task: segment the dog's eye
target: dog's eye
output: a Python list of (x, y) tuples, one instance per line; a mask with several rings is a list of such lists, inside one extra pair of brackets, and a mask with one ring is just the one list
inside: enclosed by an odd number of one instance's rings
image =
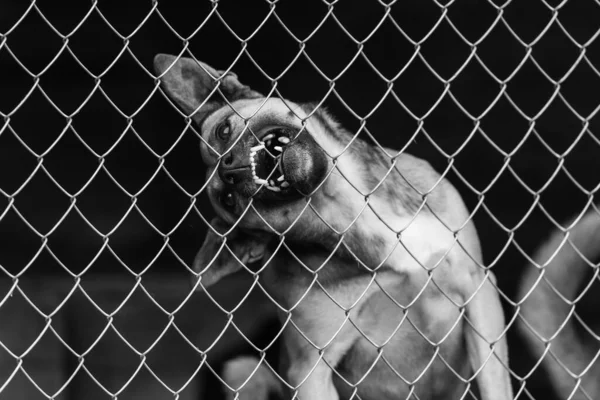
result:
[(222, 123), (217, 126), (215, 133), (218, 138), (224, 141), (228, 140), (231, 134), (231, 128), (228, 121), (223, 121)]
[(220, 200), (223, 206), (228, 209), (232, 209), (235, 205), (235, 201), (234, 196), (232, 192), (226, 192), (221, 195)]

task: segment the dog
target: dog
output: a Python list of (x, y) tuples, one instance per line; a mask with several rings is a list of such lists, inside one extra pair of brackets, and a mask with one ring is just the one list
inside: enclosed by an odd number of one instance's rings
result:
[[(232, 71), (221, 71), (190, 58), (159, 54), (153, 62), (163, 90), (201, 134), (201, 157), (207, 168), (206, 192), (217, 216), (194, 263), (199, 286), (208, 287), (226, 276), (254, 265), (254, 274), (279, 303), (285, 329), (283, 335), (286, 359), (283, 369), (289, 387), (299, 399), (334, 400), (354, 394), (363, 399), (395, 399), (414, 395), (422, 399), (446, 398), (474, 376), (482, 399), (512, 399), (504, 316), (492, 272), (483, 267), (481, 251), (476, 229), (458, 192), (425, 161), (405, 153), (372, 145), (346, 131), (322, 108), (266, 96), (241, 83)], [(423, 379), (424, 394), (416, 393), (418, 380)]]
[[(533, 258), (535, 265), (531, 264), (526, 268), (519, 284), (517, 297), (522, 303), (519, 322), (517, 326), (528, 347), (549, 376), (549, 382), (560, 397), (576, 400), (600, 398), (600, 363), (596, 362), (597, 345), (583, 339), (583, 335), (578, 331), (572, 313), (574, 309), (571, 304), (576, 304), (585, 291), (589, 289), (597, 271), (597, 263), (600, 258), (600, 216), (594, 208), (580, 217), (567, 222), (568, 230), (555, 229), (546, 241), (537, 250)], [(553, 356), (544, 354), (548, 349)]]
[[(229, 226), (219, 218), (211, 220), (212, 230), (208, 233), (194, 264), (199, 272), (209, 267), (202, 275), (202, 284), (209, 286), (240, 267), (239, 260), (252, 266), (248, 271), (253, 272), (270, 297), (283, 309), (279, 312), (282, 322), (289, 316), (292, 323), (287, 323), (283, 332), (286, 353), (277, 370), (289, 371), (295, 367), (294, 363), (313, 352), (315, 348), (325, 348), (324, 363), (338, 372), (331, 376), (333, 386), (342, 399), (351, 399), (355, 385), (360, 399), (387, 399), (408, 398), (412, 392), (421, 399), (444, 398), (462, 398), (469, 387), (464, 383), (468, 378), (469, 369), (464, 361), (466, 347), (458, 330), (436, 331), (432, 326), (451, 326), (460, 315), (450, 300), (436, 297), (436, 289), (432, 286), (407, 285), (404, 278), (392, 271), (377, 272), (375, 285), (371, 275), (362, 273), (359, 264), (318, 248), (279, 243), (260, 232), (232, 231), (227, 237), (228, 251), (222, 248), (221, 234), (229, 231)], [(223, 380), (232, 388), (242, 388), (240, 399), (268, 399), (268, 392), (281, 396), (287, 389), (272, 371), (247, 357), (241, 357), (225, 364)], [(436, 315), (436, 320), (429, 320), (427, 310), (434, 308), (445, 316)], [(378, 359), (378, 348), (382, 349), (384, 359)], [(250, 378), (248, 387), (243, 383)], [(253, 376), (255, 368), (259, 374)]]

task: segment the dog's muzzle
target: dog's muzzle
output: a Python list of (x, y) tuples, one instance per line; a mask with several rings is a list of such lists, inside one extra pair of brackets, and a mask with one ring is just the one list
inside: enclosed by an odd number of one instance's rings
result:
[(281, 157), (281, 166), (285, 180), (298, 192), (303, 195), (309, 195), (319, 186), (327, 174), (328, 168), (328, 158), (324, 151), (316, 142), (311, 135), (305, 132), (301, 132), (296, 139), (285, 148)]
[[(328, 163), (326, 155), (309, 133), (299, 132), (286, 128), (276, 128), (268, 132), (257, 142), (252, 146), (247, 146), (247, 156), (239, 154), (225, 155), (218, 172), (222, 181), (246, 197), (253, 197), (266, 200), (270, 199), (281, 200), (300, 197), (311, 194), (318, 186), (326, 175)], [(248, 159), (237, 161), (244, 166), (232, 165), (227, 157), (246, 157)]]

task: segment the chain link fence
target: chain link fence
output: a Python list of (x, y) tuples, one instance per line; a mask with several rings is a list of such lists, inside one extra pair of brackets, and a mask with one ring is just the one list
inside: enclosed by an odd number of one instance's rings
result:
[[(478, 230), (483, 252), (482, 270), (493, 270), (507, 323), (501, 335), (507, 339), (514, 398), (559, 399), (600, 399), (600, 376), (597, 304), (600, 214), (594, 198), (600, 182), (600, 140), (597, 114), (600, 94), (600, 3), (592, 0), (544, 1), (459, 0), (455, 1), (203, 1), (57, 2), (0, 0), (0, 399), (177, 399), (286, 397), (281, 358), (292, 357), (281, 343), (284, 329), (298, 330), (298, 322), (257, 279), (266, 270), (235, 273), (207, 290), (193, 291), (193, 263), (216, 213), (206, 188), (220, 176), (215, 172), (208, 176), (198, 148), (205, 140), (198, 125), (177, 107), (152, 66), (156, 53), (192, 58), (222, 71), (234, 72), (242, 83), (269, 97), (309, 105), (310, 118), (322, 118), (325, 107), (353, 137), (377, 148), (393, 148), (426, 160), (458, 189)], [(373, 367), (384, 390), (394, 378), (410, 387), (408, 398), (431, 398), (421, 386), (431, 369), (449, 374), (452, 364), (439, 353), (442, 342), (424, 338), (442, 366), (430, 363), (412, 378)], [(451, 378), (463, 384), (456, 398), (481, 398), (473, 373), (454, 372)], [(382, 319), (392, 323), (394, 332), (415, 323), (409, 307), (371, 321), (376, 328)], [(362, 360), (348, 358), (333, 376), (348, 376)], [(391, 354), (379, 347), (376, 366), (390, 366)], [(437, 183), (424, 188), (423, 203), (416, 206), (415, 215), (421, 211)], [(368, 280), (371, 289), (381, 286), (376, 272)], [(395, 173), (391, 168), (375, 185), (375, 189)], [(282, 233), (281, 250), (294, 250)], [(352, 388), (345, 398), (361, 398), (359, 393)], [(329, 284), (317, 279), (315, 285), (327, 289)], [(357, 323), (348, 309), (347, 324)], [(218, 85), (214, 97), (226, 96)], [(317, 314), (323, 302), (311, 304)], [(464, 324), (462, 311), (454, 325)], [(229, 254), (227, 240), (220, 254)]]

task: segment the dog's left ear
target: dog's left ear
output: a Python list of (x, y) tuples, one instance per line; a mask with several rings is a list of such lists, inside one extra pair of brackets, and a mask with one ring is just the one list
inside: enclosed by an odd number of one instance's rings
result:
[[(272, 237), (264, 232), (248, 232), (235, 230), (226, 236), (221, 236), (209, 229), (203, 244), (194, 261), (193, 270), (200, 275), (202, 285), (206, 288), (216, 283), (225, 277), (234, 273), (243, 268), (243, 266), (261, 261), (265, 256)], [(227, 232), (231, 227), (220, 218), (216, 217), (211, 222), (211, 226), (220, 234)]]
[[(181, 108), (185, 113), (193, 118), (199, 124), (209, 112), (226, 104), (223, 96), (230, 102), (241, 99), (261, 98), (263, 95), (240, 83), (235, 74), (231, 73), (224, 75), (224, 71), (217, 70), (204, 63), (195, 60), (191, 58), (162, 54), (157, 54), (154, 59), (154, 65), (155, 71), (160, 79), (163, 88), (166, 92)], [(216, 93), (211, 96), (217, 84), (222, 94)]]

